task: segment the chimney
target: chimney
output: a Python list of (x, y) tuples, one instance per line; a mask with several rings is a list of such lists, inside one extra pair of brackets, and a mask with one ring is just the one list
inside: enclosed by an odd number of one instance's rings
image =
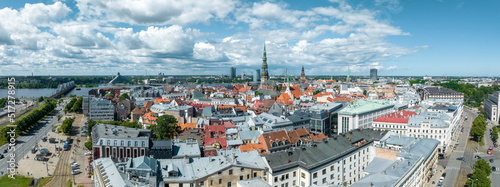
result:
[(188, 164), (190, 163), (190, 159), (189, 158), (187, 155), (184, 155), (184, 161), (187, 165)]
[(233, 151), (232, 156), (233, 162), (237, 163), (236, 162), (236, 160), (235, 153)]

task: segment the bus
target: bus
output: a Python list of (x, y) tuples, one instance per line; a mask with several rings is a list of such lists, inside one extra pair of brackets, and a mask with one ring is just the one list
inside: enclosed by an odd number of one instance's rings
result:
[(493, 154), (493, 151), (494, 147), (492, 144), (488, 149), (487, 154), (491, 154), (489, 155)]

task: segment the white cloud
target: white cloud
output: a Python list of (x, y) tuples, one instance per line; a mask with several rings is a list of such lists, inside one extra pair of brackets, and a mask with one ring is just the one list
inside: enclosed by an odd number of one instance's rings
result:
[(24, 8), (21, 11), (21, 17), (25, 19), (30, 23), (34, 25), (39, 25), (47, 23), (52, 21), (56, 21), (61, 19), (65, 17), (72, 10), (69, 8), (64, 4), (60, 2), (55, 2), (54, 4), (50, 5), (40, 4), (42, 3), (36, 4), (26, 4)]
[(82, 16), (89, 18), (96, 16), (99, 17), (105, 17), (109, 20), (141, 25), (158, 24), (166, 24), (187, 25), (195, 23), (207, 23), (212, 19), (222, 19), (235, 8), (235, 2), (231, 0), (217, 0), (207, 1), (185, 0), (182, 1), (172, 0), (161, 1), (153, 0), (138, 1), (134, 0), (77, 0), (77, 4)]

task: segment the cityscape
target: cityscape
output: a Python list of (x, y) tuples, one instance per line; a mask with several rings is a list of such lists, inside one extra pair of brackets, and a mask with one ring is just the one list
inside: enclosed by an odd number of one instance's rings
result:
[(95, 1), (91, 0), (56, 1), (39, 1), (0, 2), (0, 67), (0, 186), (151, 187), (393, 187), (490, 187), (500, 183), (500, 149), (497, 142), (500, 131), (500, 90), (498, 40), (498, 23), (500, 2), (489, 0), (479, 2), (435, 0), (415, 1), (389, 0), (258, 1), (222, 0), (205, 1), (175, 0), (156, 1), (112, 0)]

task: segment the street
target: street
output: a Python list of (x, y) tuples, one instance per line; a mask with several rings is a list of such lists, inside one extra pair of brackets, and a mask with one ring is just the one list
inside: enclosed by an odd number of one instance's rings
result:
[[(458, 181), (459, 177), (463, 175), (472, 172), (471, 163), (473, 164), (473, 158), (474, 146), (470, 145), (477, 142), (470, 141), (470, 132), (473, 119), (478, 115), (474, 112), (464, 108), (464, 115), (468, 115), (468, 120), (463, 121), (462, 125), (464, 129), (463, 133), (458, 132), (458, 139), (460, 143), (454, 151), (453, 146), (449, 146), (449, 150), (453, 152), (448, 156), (448, 160), (445, 166), (445, 170), (446, 176), (443, 183), (443, 187), (462, 186), (465, 184), (465, 181), (461, 183)], [(464, 161), (462, 161), (456, 159), (460, 157), (464, 157)]]
[(8, 168), (7, 161), (11, 159), (10, 155), (11, 153), (15, 154), (14, 159), (16, 163), (35, 147), (35, 146), (42, 138), (46, 136), (48, 132), (52, 130), (54, 125), (56, 125), (58, 121), (57, 116), (58, 113), (64, 116), (63, 107), (64, 106), (57, 107), (54, 111), (45, 118), (39, 122), (39, 124), (34, 127), (28, 132), (23, 135), (19, 136), (16, 141), (15, 149), (13, 152), (9, 152), (5, 154), (3, 152), (7, 147), (8, 143), (0, 147), (0, 153), (4, 154), (5, 158), (0, 160), (0, 172), (3, 172), (3, 174), (6, 174)]

